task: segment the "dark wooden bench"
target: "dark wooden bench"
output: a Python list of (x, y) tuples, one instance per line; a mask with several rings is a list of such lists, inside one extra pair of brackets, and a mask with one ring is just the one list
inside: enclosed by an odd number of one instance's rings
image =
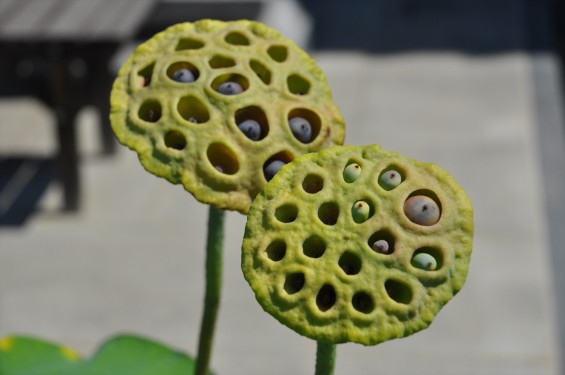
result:
[(158, 0), (0, 0), (0, 96), (14, 96), (18, 95), (33, 96), (45, 103), (55, 113), (58, 147), (56, 158), (57, 171), (64, 190), (64, 210), (75, 211), (80, 207), (80, 186), (75, 126), (75, 118), (79, 110), (86, 105), (94, 105), (101, 113), (101, 135), (103, 151), (111, 155), (115, 149), (115, 141), (108, 122), (109, 104), (109, 95), (114, 74), (109, 69), (109, 63), (115, 52), (120, 46), (134, 37), (157, 4)]

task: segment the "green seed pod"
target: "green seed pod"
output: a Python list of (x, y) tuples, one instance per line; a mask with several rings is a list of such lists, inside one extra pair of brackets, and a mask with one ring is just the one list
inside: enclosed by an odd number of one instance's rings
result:
[[(296, 332), (312, 339), (332, 343), (353, 342), (369, 345), (409, 335), (427, 327), (441, 308), (461, 289), (466, 277), (472, 249), (473, 221), (471, 203), (466, 195), (449, 174), (433, 164), (419, 162), (373, 145), (335, 147), (302, 156), (284, 166), (254, 201), (249, 211), (242, 248), (242, 271), (263, 309)], [(433, 226), (415, 225), (407, 219), (403, 206), (409, 193), (425, 195), (442, 202), (441, 219)], [(391, 165), (401, 165), (405, 178), (400, 189), (393, 194), (383, 189), (374, 175), (379, 175)], [(343, 171), (351, 160), (362, 160), (365, 174), (357, 176), (356, 184), (344, 185), (345, 176), (335, 173), (336, 168)], [(430, 260), (423, 259), (427, 254), (435, 260), (435, 272), (425, 272), (411, 262), (429, 267)], [(343, 217), (350, 212), (366, 221), (360, 226)], [(356, 205), (361, 202), (370, 206), (368, 219), (364, 204), (357, 213)]]
[(358, 201), (352, 206), (351, 211), (353, 219), (356, 223), (361, 223), (365, 221), (369, 218), (370, 211), (370, 207), (368, 203), (363, 201)]
[(361, 169), (360, 165), (356, 163), (352, 163), (345, 168), (343, 172), (343, 176), (344, 180), (348, 183), (351, 183), (358, 179), (361, 173)]
[[(114, 83), (111, 95), (111, 123), (118, 140), (136, 152), (143, 166), (150, 172), (175, 184), (180, 184), (200, 201), (220, 208), (246, 213), (253, 199), (265, 186), (264, 165), (271, 160), (280, 160), (286, 164), (297, 156), (343, 143), (344, 121), (334, 103), (324, 74), (311, 58), (291, 41), (283, 37), (276, 31), (258, 22), (204, 20), (175, 25), (156, 35), (138, 47), (123, 65)], [(301, 117), (311, 125), (308, 142), (300, 142), (290, 130), (288, 119)], [(243, 130), (239, 125), (251, 120), (257, 123), (252, 132), (247, 126)]]
[(431, 255), (426, 253), (418, 253), (412, 258), (411, 263), (414, 267), (424, 270), (431, 271), (435, 270), (437, 267), (437, 262), (435, 258)]

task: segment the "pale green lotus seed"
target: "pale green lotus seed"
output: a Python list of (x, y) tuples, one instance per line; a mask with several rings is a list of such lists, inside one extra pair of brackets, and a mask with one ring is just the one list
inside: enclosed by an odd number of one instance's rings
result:
[(391, 190), (399, 185), (402, 181), (402, 177), (398, 171), (394, 170), (389, 170), (382, 175), (379, 180), (379, 184), (386, 190)]
[(370, 211), (370, 207), (368, 203), (364, 201), (358, 201), (353, 205), (351, 210), (353, 219), (356, 223), (361, 223), (367, 220), (369, 216)]
[(437, 267), (437, 262), (435, 258), (431, 255), (427, 253), (417, 253), (412, 259), (411, 264), (415, 267), (423, 270), (432, 271), (436, 269)]
[(345, 168), (343, 172), (343, 176), (344, 180), (348, 183), (351, 183), (358, 179), (361, 173), (361, 169), (360, 165), (356, 163), (352, 163)]
[(409, 220), (417, 224), (424, 226), (430, 226), (435, 224), (439, 221), (440, 215), (440, 210), (436, 202), (432, 199), (426, 196), (420, 195), (414, 196), (407, 199), (404, 204), (404, 211)]
[(378, 240), (377, 242), (376, 240), (372, 246), (373, 250), (377, 252), (378, 253), (384, 254), (388, 254), (390, 253), (390, 249), (389, 244), (386, 240)]

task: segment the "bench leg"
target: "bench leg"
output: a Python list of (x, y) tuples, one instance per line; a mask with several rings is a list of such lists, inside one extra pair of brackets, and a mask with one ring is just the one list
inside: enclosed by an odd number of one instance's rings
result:
[(78, 158), (75, 121), (75, 113), (63, 113), (59, 112), (57, 116), (57, 135), (59, 147), (57, 158), (57, 162), (58, 174), (63, 187), (64, 199), (64, 203), (63, 210), (70, 212), (74, 212), (78, 210), (80, 205), (80, 188), (78, 164)]

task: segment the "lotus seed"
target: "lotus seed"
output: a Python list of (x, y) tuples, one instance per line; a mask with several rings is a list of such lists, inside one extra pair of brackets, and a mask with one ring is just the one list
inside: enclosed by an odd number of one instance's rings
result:
[(244, 121), (239, 124), (238, 123), (238, 128), (250, 139), (255, 141), (260, 139), (262, 134), (262, 130), (260, 125), (257, 121), (249, 119)]
[(294, 117), (289, 120), (289, 125), (293, 134), (299, 141), (303, 143), (309, 143), (312, 139), (312, 127), (309, 121), (301, 117)]
[(407, 217), (413, 222), (420, 225), (429, 226), (436, 224), (439, 220), (440, 216), (440, 209), (434, 200), (426, 196), (419, 195), (417, 196), (413, 196), (407, 199), (404, 204), (404, 211)]
[(402, 182), (402, 178), (400, 174), (400, 173), (395, 170), (389, 170), (382, 175), (379, 180), (379, 184), (386, 190), (391, 190), (397, 186)]
[(267, 181), (270, 181), (275, 175), (286, 163), (280, 160), (272, 160), (265, 165), (263, 170), (265, 177)]
[(343, 177), (346, 182), (349, 183), (353, 182), (358, 179), (361, 173), (361, 169), (360, 165), (356, 163), (352, 163), (345, 168), (343, 172)]
[(415, 267), (423, 270), (432, 271), (436, 269), (437, 267), (437, 262), (435, 258), (431, 255), (427, 253), (417, 253), (412, 259), (411, 264)]
[(390, 254), (390, 248), (388, 242), (385, 240), (378, 240), (376, 241), (375, 241), (372, 247), (374, 251), (378, 252), (376, 253), (386, 254)]
[(242, 86), (238, 83), (232, 81), (228, 81), (219, 85), (218, 89), (217, 90), (218, 92), (224, 95), (236, 95), (241, 93), (244, 91)]
[(367, 202), (363, 201), (357, 201), (353, 206), (351, 212), (352, 210), (352, 214), (353, 220), (357, 223), (361, 223), (367, 220), (369, 216), (370, 211), (370, 207)]
[(193, 82), (195, 81), (195, 77), (193, 73), (190, 70), (186, 69), (182, 69), (175, 71), (172, 76), (172, 80), (183, 83), (188, 83)]

